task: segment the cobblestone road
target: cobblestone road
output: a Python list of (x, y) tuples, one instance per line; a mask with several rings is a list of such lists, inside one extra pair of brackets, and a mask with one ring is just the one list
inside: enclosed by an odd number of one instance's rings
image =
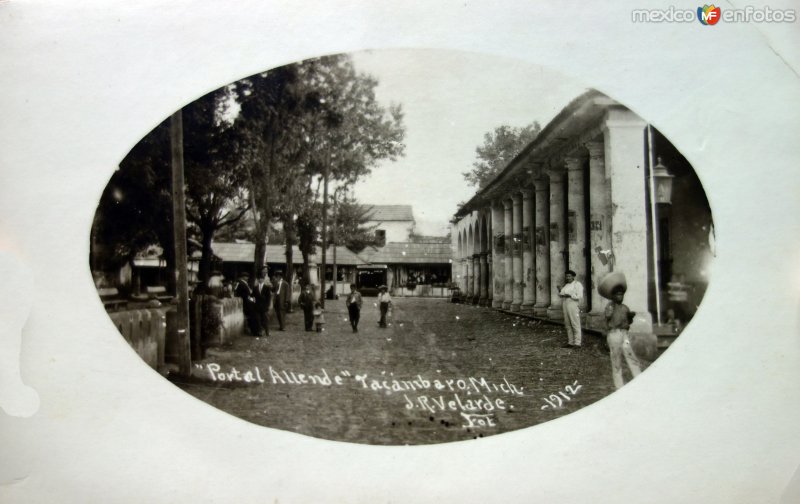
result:
[(302, 331), (302, 312), (290, 313), (285, 333), (272, 328), (270, 338), (238, 337), (231, 348), (210, 350), (206, 360), (194, 366), (198, 376), (209, 378), (211, 383), (180, 384), (188, 393), (218, 408), (253, 423), (327, 439), (374, 444), (424, 444), (470, 439), (519, 429), (557, 418), (593, 403), (612, 392), (609, 358), (597, 348), (598, 338), (590, 335), (587, 347), (577, 350), (559, 348), (566, 341), (562, 328), (474, 306), (454, 305), (442, 299), (396, 298), (391, 327), (380, 330), (374, 298), (365, 298), (359, 334), (351, 333), (343, 300), (326, 302), (326, 330), (322, 334)]

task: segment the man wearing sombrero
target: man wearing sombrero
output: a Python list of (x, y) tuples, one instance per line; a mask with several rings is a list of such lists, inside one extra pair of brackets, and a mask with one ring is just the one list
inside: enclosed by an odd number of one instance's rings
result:
[(635, 314), (623, 303), (624, 295), (627, 289), (626, 277), (621, 272), (612, 272), (605, 276), (598, 285), (598, 293), (603, 297), (610, 300), (604, 311), (608, 331), (607, 338), (610, 353), (613, 381), (616, 388), (621, 388), (624, 384), (622, 372), (622, 360), (624, 356), (633, 378), (642, 372), (639, 361), (634, 352), (630, 341), (628, 331)]

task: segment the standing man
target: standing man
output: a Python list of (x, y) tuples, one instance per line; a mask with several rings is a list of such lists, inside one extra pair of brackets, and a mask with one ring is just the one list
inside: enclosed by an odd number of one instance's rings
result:
[(559, 296), (563, 300), (562, 304), (565, 328), (567, 333), (568, 342), (561, 347), (565, 348), (580, 348), (582, 337), (580, 321), (579, 304), (584, 295), (584, 290), (582, 284), (576, 280), (576, 274), (573, 270), (568, 270), (565, 275), (566, 284), (560, 289)]
[(243, 271), (240, 275), (234, 290), (235, 296), (242, 299), (243, 312), (249, 331), (252, 336), (258, 336), (260, 332), (259, 326), (255, 316), (255, 309), (253, 293), (249, 285), (249, 274)]
[(353, 332), (355, 333), (359, 332), (357, 328), (360, 317), (360, 312), (362, 304), (362, 295), (357, 291), (356, 284), (352, 283), (350, 285), (350, 293), (346, 299), (346, 303), (348, 310), (349, 318)]
[(610, 352), (613, 383), (618, 390), (624, 383), (622, 368), (622, 361), (624, 356), (633, 379), (641, 373), (641, 365), (631, 345), (628, 332), (635, 314), (623, 303), (625, 293), (627, 289), (627, 283), (624, 274), (618, 272), (606, 274), (597, 287), (600, 295), (610, 300), (604, 311), (608, 331), (607, 340)]
[(304, 314), (304, 319), (305, 331), (308, 332), (312, 331), (314, 320), (314, 312), (315, 298), (310, 284), (306, 284), (303, 289), (298, 298), (298, 303)]
[(255, 309), (255, 317), (259, 326), (259, 336), (269, 336), (268, 319), (268, 315), (272, 293), (270, 285), (265, 281), (266, 277), (266, 273), (263, 269), (257, 276), (257, 282), (254, 289)]
[(282, 272), (278, 271), (275, 275), (275, 287), (274, 306), (275, 314), (279, 324), (279, 331), (285, 331), (285, 311), (289, 296), (289, 286), (283, 278)]
[(379, 287), (378, 304), (379, 302), (380, 316), (379, 327), (383, 328), (387, 328), (387, 314), (391, 304), (391, 295), (387, 292), (387, 288), (384, 284)]

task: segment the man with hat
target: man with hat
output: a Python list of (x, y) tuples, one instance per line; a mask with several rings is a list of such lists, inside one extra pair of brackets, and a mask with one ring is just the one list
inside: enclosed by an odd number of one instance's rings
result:
[(626, 277), (621, 272), (613, 272), (603, 277), (598, 286), (598, 293), (603, 297), (610, 300), (604, 311), (608, 332), (607, 337), (611, 361), (613, 383), (617, 389), (623, 387), (622, 363), (623, 355), (633, 378), (642, 372), (639, 361), (634, 352), (630, 341), (628, 331), (635, 314), (623, 302), (624, 296), (627, 289)]
[(568, 340), (566, 344), (562, 345), (563, 348), (577, 348), (581, 347), (582, 338), (579, 309), (579, 303), (583, 299), (584, 291), (582, 284), (576, 280), (576, 273), (569, 269), (565, 274), (566, 284), (560, 289), (559, 296), (562, 300), (562, 306), (565, 326)]
[(283, 278), (283, 273), (279, 271), (275, 273), (274, 299), (274, 303), (273, 305), (276, 317), (278, 321), (280, 331), (285, 331), (285, 310), (290, 296), (288, 283)]
[(252, 290), (249, 285), (249, 273), (244, 272), (240, 274), (234, 290), (235, 296), (242, 299), (243, 313), (248, 326), (249, 331), (252, 336), (258, 336), (260, 333), (260, 328), (255, 315), (255, 300), (253, 296)]
[(310, 283), (305, 283), (300, 294), (297, 301), (304, 314), (304, 323), (305, 331), (308, 332), (312, 331), (314, 322), (314, 307), (316, 299)]
[(265, 281), (266, 277), (266, 273), (263, 269), (257, 276), (257, 283), (254, 285), (255, 313), (254, 317), (258, 323), (260, 336), (269, 336), (268, 315), (272, 293), (270, 285)]

